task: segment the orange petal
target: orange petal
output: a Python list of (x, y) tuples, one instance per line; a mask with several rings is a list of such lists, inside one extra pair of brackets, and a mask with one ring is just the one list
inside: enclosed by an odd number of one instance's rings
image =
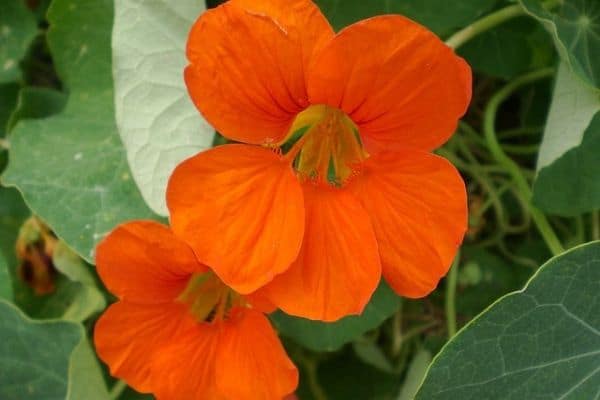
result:
[(277, 154), (268, 149), (250, 145), (223, 145), (201, 153), (179, 165), (171, 177), (167, 192), (167, 202), (171, 215), (171, 221), (174, 231), (191, 245), (199, 259), (211, 268), (226, 284), (242, 294), (250, 293), (271, 280), (276, 275), (286, 270), (298, 254), (304, 229), (304, 207), (301, 187), (290, 165)]
[(211, 323), (196, 323), (155, 354), (152, 361), (153, 367), (153, 377), (154, 387), (153, 392), (159, 400), (193, 400), (197, 399), (218, 400), (228, 400), (217, 389), (215, 378), (215, 372), (217, 367), (215, 358), (217, 349), (219, 345), (219, 326)]
[(405, 150), (401, 152), (385, 153), (369, 158), (364, 164), (363, 174), (350, 185), (372, 218), (381, 256), (384, 277), (395, 291), (403, 296), (415, 298), (425, 296), (435, 288), (440, 278), (445, 275), (462, 240), (467, 227), (467, 200), (464, 182), (456, 169), (445, 159), (425, 152)]
[(277, 308), (269, 299), (264, 290), (261, 288), (254, 292), (246, 295), (244, 295), (245, 300), (249, 303), (252, 308), (261, 312), (267, 314), (274, 312)]
[(95, 328), (94, 339), (96, 350), (100, 358), (109, 366), (111, 375), (123, 379), (131, 386), (141, 392), (153, 392), (156, 388), (156, 383), (152, 377), (152, 360), (156, 353), (160, 352), (169, 343), (177, 339), (180, 334), (193, 322), (186, 314), (186, 309), (184, 305), (175, 303), (169, 303), (157, 305), (142, 305), (121, 301), (110, 306), (97, 322)]
[(216, 355), (216, 383), (219, 390), (226, 398), (244, 400), (279, 400), (294, 391), (298, 384), (298, 371), (287, 355), (281, 343), (266, 317), (259, 312), (248, 309), (233, 309), (229, 320), (223, 323)]
[(109, 290), (121, 299), (141, 303), (156, 303), (174, 300), (183, 291), (191, 274), (195, 272), (202, 272), (207, 269), (198, 262), (190, 248), (173, 234), (170, 229), (158, 223), (151, 221), (132, 221), (119, 226), (114, 230), (98, 245), (96, 255), (97, 270), (102, 280)]
[(185, 80), (192, 99), (205, 118), (222, 134), (233, 140), (257, 144), (277, 142), (284, 138), (296, 114), (308, 106), (308, 97), (306, 91), (305, 74), (312, 55), (334, 36), (332, 29), (318, 8), (310, 0), (231, 0), (220, 6), (204, 13), (193, 26), (187, 43), (187, 54), (190, 64), (185, 72)]
[(336, 189), (328, 186), (305, 183), (304, 188), (306, 215), (306, 225), (304, 239), (298, 258), (287, 272), (277, 277), (264, 289), (272, 302), (289, 314), (317, 320), (333, 321), (350, 314), (360, 314), (376, 288), (381, 276), (381, 268), (375, 236), (368, 214), (350, 192), (344, 189)]
[(446, 141), (454, 131), (458, 120), (465, 112), (471, 97), (471, 73), (468, 65), (430, 31), (405, 17), (388, 15), (363, 20), (341, 31), (314, 60), (308, 75), (308, 88), (310, 101), (314, 104), (322, 103), (343, 109), (358, 126), (364, 143), (370, 153), (403, 147), (410, 147), (429, 150), (437, 147)]

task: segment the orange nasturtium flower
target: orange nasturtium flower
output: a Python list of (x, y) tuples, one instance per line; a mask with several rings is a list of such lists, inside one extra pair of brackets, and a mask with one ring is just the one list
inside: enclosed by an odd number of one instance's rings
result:
[(472, 96), (470, 67), (429, 30), (403, 16), (387, 15), (360, 21), (335, 34), (317, 6), (309, 0), (232, 0), (201, 15), (190, 32), (186, 51), (190, 64), (185, 71), (185, 80), (193, 102), (208, 121), (227, 138), (244, 143), (225, 145), (203, 152), (179, 165), (170, 180), (166, 196), (174, 232), (187, 240), (200, 260), (213, 268), (217, 276), (241, 294), (260, 290), (276, 305), (290, 314), (329, 321), (362, 311), (383, 275), (395, 292), (408, 297), (421, 297), (431, 292), (448, 269), (467, 227), (466, 186), (449, 161), (429, 153), (452, 135)]
[(109, 290), (120, 299), (100, 317), (95, 329), (94, 341), (100, 358), (108, 364), (112, 375), (121, 378), (138, 391), (154, 393), (158, 399), (172, 400), (213, 399), (280, 400), (295, 390), (298, 382), (298, 371), (287, 356), (276, 334), (266, 317), (258, 310), (249, 305), (248, 300), (229, 289), (207, 268), (198, 262), (190, 248), (175, 237), (168, 228), (151, 221), (135, 221), (119, 226), (98, 246), (96, 260), (99, 275)]

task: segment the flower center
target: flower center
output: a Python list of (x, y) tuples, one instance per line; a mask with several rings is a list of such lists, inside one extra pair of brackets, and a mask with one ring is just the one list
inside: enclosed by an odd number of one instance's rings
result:
[(337, 186), (341, 186), (352, 176), (356, 169), (368, 156), (363, 147), (358, 134), (358, 129), (351, 119), (341, 110), (327, 105), (312, 105), (297, 115), (291, 128), (287, 143), (293, 142), (292, 148), (286, 153), (286, 158), (293, 160), (295, 169), (302, 178), (325, 182)]
[(243, 305), (244, 303), (242, 298), (228, 287), (212, 272), (192, 275), (186, 287), (177, 300), (188, 305), (191, 313), (198, 321), (205, 321), (207, 322), (220, 321), (226, 318), (229, 310), (236, 305)]

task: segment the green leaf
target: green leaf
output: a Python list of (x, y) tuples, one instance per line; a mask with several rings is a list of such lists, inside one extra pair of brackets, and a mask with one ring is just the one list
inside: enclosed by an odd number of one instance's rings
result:
[(448, 399), (561, 399), (565, 400), (592, 399), (597, 397), (600, 377), (600, 294), (600, 241), (580, 246), (552, 259), (539, 269), (523, 290), (504, 296), (460, 331), (443, 349), (436, 357), (416, 398), (429, 400)]
[(148, 209), (131, 177), (114, 119), (110, 45), (110, 36), (113, 12), (113, 1), (101, 0), (84, 5), (67, 0), (55, 0), (47, 14), (51, 27), (47, 36), (56, 67), (70, 93), (68, 103), (62, 113), (44, 120), (29, 120), (19, 122), (12, 133), (9, 165), (4, 177), (5, 183), (18, 186), (30, 208), (51, 226), (55, 233), (88, 261), (93, 260), (93, 250), (97, 242), (119, 223), (129, 219), (154, 218), (154, 214)]
[(465, 58), (473, 69), (484, 74), (505, 79), (509, 79), (528, 71), (550, 65), (553, 60), (554, 48), (544, 37), (540, 41), (540, 34), (547, 36), (541, 27), (528, 17), (522, 17), (510, 21), (496, 28), (482, 33), (459, 48), (458, 53)]
[(585, 86), (569, 69), (566, 65), (562, 64), (559, 70), (551, 106), (538, 159), (538, 174), (533, 187), (533, 202), (541, 209), (550, 213), (567, 216), (580, 214), (600, 207), (600, 164), (598, 160), (598, 152), (600, 137), (600, 92)]
[(100, 366), (87, 338), (83, 337), (80, 342), (74, 349), (71, 355), (70, 360), (68, 380), (68, 390), (66, 400), (107, 400), (111, 399), (105, 384)]
[(392, 315), (400, 308), (401, 299), (383, 282), (376, 291), (362, 315), (346, 317), (334, 323), (327, 323), (289, 316), (279, 311), (271, 315), (272, 321), (281, 334), (291, 338), (307, 348), (317, 351), (333, 351), (339, 349), (345, 344), (355, 339), (364, 333), (375, 328)]
[(9, 270), (8, 263), (2, 251), (0, 251), (0, 298), (12, 301), (13, 296), (12, 283), (12, 279)]
[(76, 288), (75, 294), (61, 315), (63, 319), (75, 321), (84, 321), (92, 315), (103, 310), (106, 306), (106, 300), (101, 292), (96, 285), (96, 282), (88, 267), (78, 255), (73, 252), (65, 243), (61, 241), (54, 248), (52, 261), (57, 270), (66, 276), (71, 281), (75, 284)]
[(432, 360), (432, 354), (427, 350), (421, 348), (415, 355), (410, 365), (401, 390), (399, 395), (398, 400), (413, 400), (421, 384), (429, 366)]
[(519, 0), (527, 12), (542, 23), (551, 34), (561, 58), (570, 65), (571, 69), (580, 77), (594, 87), (600, 88), (600, 3), (596, 0), (563, 0), (560, 8), (549, 11), (543, 7), (542, 0)]
[(9, 132), (13, 129), (17, 122), (23, 119), (42, 119), (58, 113), (62, 111), (67, 100), (67, 95), (56, 90), (42, 87), (25, 87), (20, 90), (15, 108), (8, 122), (7, 128)]
[(467, 25), (492, 9), (498, 0), (463, 0), (459, 2), (455, 2), (444, 0), (421, 0), (417, 1), (395, 0), (315, 0), (336, 30), (363, 19), (382, 14), (402, 14), (426, 26), (440, 36), (446, 36)]
[(20, 77), (19, 63), (26, 53), (29, 43), (35, 38), (37, 31), (35, 16), (26, 8), (24, 1), (18, 0), (4, 0), (0, 2), (0, 83), (14, 81)]
[[(8, 121), (15, 107), (19, 90), (19, 85), (15, 83), (9, 83), (5, 84), (0, 84), (0, 141), (7, 136), (8, 131), (7, 127)], [(7, 163), (7, 154), (8, 152), (5, 145), (0, 145), (0, 173), (2, 173)]]
[(113, 74), (115, 81), (115, 100), (117, 125), (126, 150), (133, 177), (146, 201), (155, 212), (162, 215), (168, 215), (165, 197), (167, 181), (177, 164), (201, 150), (211, 147), (214, 137), (214, 129), (204, 120), (191, 101), (183, 79), (183, 70), (187, 64), (185, 49), (188, 33), (194, 21), (206, 8), (204, 0), (158, 0), (150, 2), (142, 0), (116, 0), (115, 5), (115, 21), (112, 34), (113, 64)]
[(15, 83), (8, 83), (4, 84), (0, 84), (0, 138), (5, 137), (8, 130), (6, 128), (10, 117), (13, 112), (16, 105), (19, 91), (19, 85)]
[[(82, 325), (64, 321), (35, 321), (28, 318), (14, 306), (0, 299), (0, 371), (0, 398), (8, 400), (62, 400), (91, 399), (95, 400), (108, 399), (108, 394), (104, 385), (96, 359), (92, 356)], [(74, 397), (85, 393), (86, 396)], [(81, 346), (88, 346), (87, 350)]]
[(31, 214), (29, 210), (24, 203), (21, 196), (17, 190), (0, 186), (0, 250), (4, 255), (11, 271), (16, 263), (15, 248), (16, 239), (20, 228), (23, 223)]

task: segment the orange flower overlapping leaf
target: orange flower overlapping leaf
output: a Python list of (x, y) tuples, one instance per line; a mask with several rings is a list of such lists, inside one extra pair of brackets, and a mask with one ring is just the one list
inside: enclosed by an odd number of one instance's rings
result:
[(466, 229), (467, 215), (465, 186), (458, 173), (448, 161), (429, 153), (452, 135), (471, 98), (471, 76), (469, 66), (430, 31), (403, 16), (382, 16), (361, 21), (335, 34), (318, 8), (309, 0), (231, 0), (201, 16), (191, 29), (187, 49), (190, 64), (184, 73), (189, 92), (200, 112), (226, 137), (245, 144), (224, 145), (195, 156), (178, 166), (170, 181), (167, 196), (174, 232), (187, 240), (200, 260), (213, 268), (218, 277), (242, 294), (260, 290), (270, 301), (290, 314), (329, 321), (362, 311), (382, 275), (401, 296), (418, 297), (428, 294), (447, 271)]
[(268, 320), (252, 301), (233, 292), (203, 265), (199, 264), (190, 248), (175, 237), (169, 229), (157, 223), (146, 221), (134, 221), (118, 227), (98, 246), (96, 261), (99, 275), (109, 290), (120, 299), (100, 317), (95, 329), (95, 345), (100, 358), (108, 364), (112, 375), (121, 378), (138, 391), (154, 393), (159, 400), (228, 399), (249, 399), (280, 400), (295, 390), (298, 382), (298, 372), (287, 356)]

